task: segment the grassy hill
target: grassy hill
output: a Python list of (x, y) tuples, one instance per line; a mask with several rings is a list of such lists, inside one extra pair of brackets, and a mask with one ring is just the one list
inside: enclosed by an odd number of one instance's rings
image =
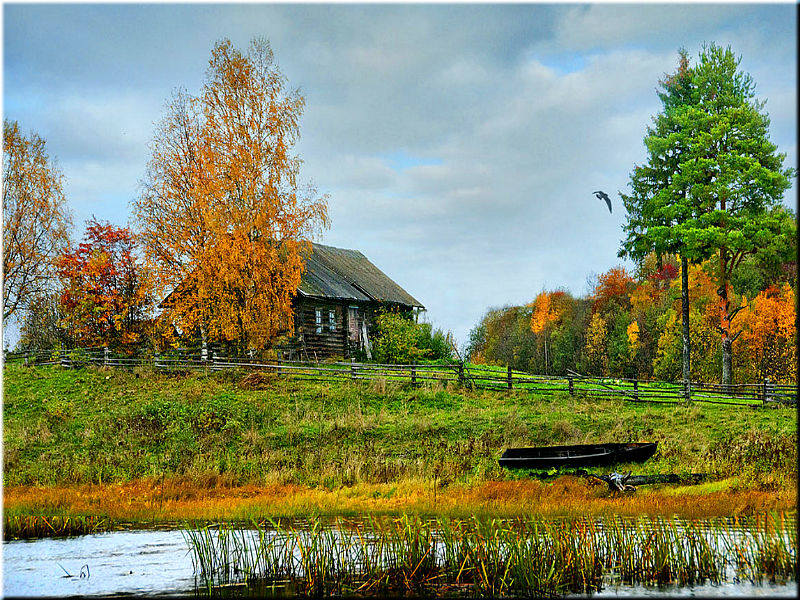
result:
[(379, 381), (367, 384), (301, 382), (236, 372), (165, 375), (146, 370), (131, 372), (103, 369), (65, 370), (55, 367), (28, 368), (10, 363), (4, 368), (4, 484), (8, 486), (121, 483), (149, 477), (222, 478), (230, 485), (297, 485), (334, 489), (364, 483), (376, 484), (409, 480), (467, 485), (527, 477), (498, 468), (497, 458), (505, 447), (549, 444), (642, 441), (659, 441), (659, 453), (645, 464), (630, 467), (637, 473), (708, 472), (720, 478), (736, 478), (737, 485), (755, 489), (792, 488), (796, 483), (797, 413), (791, 409), (757, 410), (717, 406), (685, 406), (641, 404), (565, 395), (539, 396), (524, 392), (473, 392), (455, 388), (409, 387)]

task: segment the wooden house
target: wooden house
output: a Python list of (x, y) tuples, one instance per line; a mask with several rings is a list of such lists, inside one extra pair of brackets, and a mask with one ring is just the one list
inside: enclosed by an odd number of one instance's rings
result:
[(409, 313), (424, 309), (423, 305), (380, 270), (359, 251), (312, 243), (312, 251), (306, 259), (305, 270), (294, 301), (295, 331), (290, 349), (292, 354), (311, 359), (335, 356), (348, 357), (362, 349), (370, 358), (370, 340), (373, 335), (375, 314), (381, 310), (396, 310)]
[[(290, 334), (288, 343), (281, 348), (287, 357), (313, 360), (332, 357), (350, 357), (361, 350), (371, 359), (370, 340), (373, 336), (375, 317), (380, 310), (392, 310), (409, 313), (424, 310), (422, 304), (392, 280), (358, 251), (312, 243), (310, 252), (305, 258), (305, 267), (297, 293), (293, 299), (294, 329)], [(168, 307), (173, 301), (173, 295), (181, 293), (188, 283), (184, 282), (160, 303), (160, 307)], [(201, 347), (203, 357), (216, 344), (204, 342)]]

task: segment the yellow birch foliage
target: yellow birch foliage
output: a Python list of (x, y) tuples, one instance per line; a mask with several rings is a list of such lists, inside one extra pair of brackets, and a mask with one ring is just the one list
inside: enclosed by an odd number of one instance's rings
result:
[(551, 326), (556, 326), (560, 325), (569, 309), (569, 297), (565, 291), (561, 290), (556, 290), (551, 292), (544, 291), (537, 295), (536, 299), (530, 305), (532, 309), (530, 325), (532, 332), (538, 334), (550, 330)]
[(55, 277), (55, 259), (68, 246), (68, 231), (71, 221), (63, 191), (63, 175), (47, 155), (44, 139), (33, 133), (27, 138), (21, 133), (17, 122), (3, 120), (3, 319), (5, 320), (19, 310), (27, 308), (36, 298), (45, 293), (48, 285)]
[(607, 324), (598, 311), (592, 315), (586, 335), (585, 350), (586, 356), (595, 374), (605, 375), (607, 371)]
[(237, 342), (241, 349), (265, 347), (278, 333), (292, 328), (291, 302), (299, 285), (309, 240), (327, 224), (327, 197), (320, 197), (312, 186), (301, 187), (298, 181), (301, 160), (291, 152), (299, 136), (299, 121), (305, 101), (297, 91), (288, 90), (267, 41), (255, 39), (245, 54), (234, 48), (228, 39), (218, 43), (213, 49), (201, 94), (195, 97), (182, 90), (175, 93), (155, 134), (143, 194), (133, 203), (147, 259), (157, 274), (158, 292), (162, 298), (177, 288), (166, 303), (164, 316), (183, 332), (205, 331), (209, 338)]
[(635, 357), (640, 345), (639, 338), (640, 329), (638, 323), (634, 320), (628, 325), (626, 333), (627, 333), (628, 345), (629, 354), (631, 358)]
[(547, 327), (557, 316), (554, 311), (551, 300), (551, 295), (547, 292), (543, 290), (536, 298), (533, 303), (533, 309), (531, 317), (531, 331), (534, 333), (542, 333)]

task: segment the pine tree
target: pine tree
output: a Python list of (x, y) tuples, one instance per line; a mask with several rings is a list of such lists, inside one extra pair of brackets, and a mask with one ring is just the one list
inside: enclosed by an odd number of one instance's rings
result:
[(742, 58), (737, 58), (730, 48), (723, 49), (712, 44), (703, 48), (692, 74), (692, 102), (680, 113), (679, 124), (690, 151), (681, 161), (676, 179), (689, 193), (692, 213), (675, 227), (675, 234), (683, 239), (689, 260), (700, 260), (716, 255), (718, 262), (719, 330), (722, 350), (722, 382), (732, 384), (732, 345), (741, 332), (733, 332), (732, 321), (742, 307), (732, 307), (730, 298), (730, 278), (744, 258), (768, 247), (788, 246), (796, 232), (796, 226), (786, 218), (780, 201), (795, 171), (782, 165), (785, 157), (769, 139), (769, 118), (764, 110), (765, 102), (755, 98), (755, 85), (750, 75), (738, 69)]
[(688, 153), (688, 141), (682, 126), (682, 117), (692, 103), (692, 73), (687, 52), (681, 48), (676, 73), (667, 76), (660, 82), (661, 90), (658, 94), (664, 109), (653, 118), (653, 125), (648, 127), (644, 141), (648, 156), (646, 165), (634, 167), (629, 183), (631, 194), (621, 194), (627, 213), (627, 222), (622, 228), (628, 235), (623, 241), (619, 255), (641, 260), (651, 252), (655, 252), (661, 268), (661, 257), (666, 254), (676, 254), (681, 257), (682, 295), (682, 375), (684, 380), (690, 380), (690, 354), (688, 276), (688, 254), (683, 237), (677, 234), (673, 226), (692, 215), (689, 195), (684, 181), (678, 176), (681, 162)]
[[(696, 263), (716, 255), (718, 259), (719, 330), (722, 347), (722, 380), (726, 385), (732, 382), (732, 345), (740, 333), (732, 331), (731, 322), (741, 308), (731, 307), (729, 288), (731, 275), (745, 257), (765, 248), (787, 246), (796, 229), (786, 218), (780, 200), (795, 170), (782, 167), (785, 157), (768, 138), (769, 118), (763, 110), (765, 102), (756, 99), (753, 78), (739, 70), (740, 61), (729, 48), (723, 49), (713, 44), (701, 50), (697, 66), (690, 67), (686, 53), (682, 50), (677, 73), (662, 82), (663, 92), (659, 94), (664, 108), (647, 132), (648, 164), (635, 168), (630, 178), (631, 195), (622, 195), (628, 214), (621, 254), (641, 259), (648, 252), (680, 254), (682, 261), (682, 280), (688, 275), (688, 262)], [(684, 312), (684, 378), (687, 370), (688, 318), (688, 295), (685, 283), (682, 288)]]

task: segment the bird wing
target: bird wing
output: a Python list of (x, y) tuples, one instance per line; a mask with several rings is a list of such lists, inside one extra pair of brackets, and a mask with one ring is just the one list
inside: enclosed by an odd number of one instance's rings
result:
[(613, 213), (612, 207), (610, 199), (606, 193), (600, 190), (596, 191), (592, 193), (595, 194), (597, 198), (605, 201), (608, 207), (610, 213)]

